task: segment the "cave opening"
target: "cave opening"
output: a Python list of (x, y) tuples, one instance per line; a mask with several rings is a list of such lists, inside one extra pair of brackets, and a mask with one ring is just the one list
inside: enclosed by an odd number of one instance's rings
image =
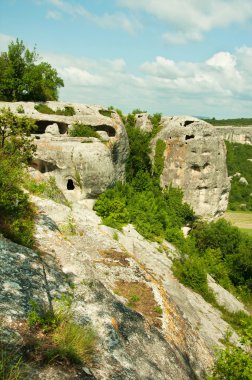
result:
[(72, 179), (68, 179), (67, 184), (67, 190), (74, 190), (75, 188), (74, 183)]

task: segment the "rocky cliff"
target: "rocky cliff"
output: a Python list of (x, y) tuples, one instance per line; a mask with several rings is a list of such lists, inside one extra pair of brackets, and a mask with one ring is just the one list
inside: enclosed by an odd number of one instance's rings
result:
[(209, 124), (205, 122), (192, 117), (184, 116), (176, 116), (174, 117), (163, 117), (161, 121), (162, 128), (152, 142), (152, 159), (154, 159), (157, 141), (161, 140), (165, 142), (164, 159), (164, 167), (160, 179), (161, 186), (165, 187), (171, 185), (182, 188), (184, 194), (184, 200), (190, 204), (198, 215), (207, 219), (211, 219), (222, 215), (227, 208), (230, 185), (226, 165), (226, 150), (224, 140), (220, 138), (215, 128)]
[(223, 139), (233, 143), (250, 144), (252, 144), (252, 126), (244, 126), (240, 127), (230, 126), (217, 126), (215, 127), (220, 137)]
[[(67, 116), (55, 114), (45, 114), (40, 112), (35, 109), (35, 103), (31, 102), (20, 102), (16, 103), (0, 102), (0, 108), (4, 107), (8, 107), (16, 114), (21, 116), (23, 114), (36, 120), (37, 130), (34, 135), (37, 148), (36, 155), (32, 163), (33, 168), (44, 176), (54, 175), (58, 186), (71, 199), (90, 198), (94, 198), (108, 187), (119, 181), (123, 181), (125, 173), (125, 164), (128, 154), (128, 142), (127, 135), (122, 122), (117, 112), (105, 110), (100, 106), (95, 105), (91, 106), (80, 104), (72, 104), (60, 102), (47, 102), (46, 104), (52, 111), (62, 110), (66, 107), (71, 106), (74, 110), (75, 114), (72, 116)], [(100, 135), (100, 139), (92, 137), (70, 137), (68, 133), (74, 123), (81, 123), (85, 125), (90, 126)]]
[[(46, 364), (40, 361), (29, 363), (27, 379), (92, 379), (103, 380), (107, 379), (122, 380), (180, 380), (203, 379), (206, 371), (212, 363), (214, 348), (222, 346), (221, 341), (230, 326), (221, 319), (220, 313), (204, 300), (200, 295), (181, 285), (173, 275), (171, 269), (172, 259), (176, 253), (173, 247), (165, 241), (162, 245), (148, 242), (129, 225), (120, 232), (101, 225), (100, 220), (84, 201), (74, 203), (72, 208), (33, 196), (32, 200), (38, 208), (38, 214), (36, 236), (36, 252), (20, 246), (0, 237), (1, 279), (1, 309), (2, 338), (9, 347), (28, 349), (25, 334), (26, 320), (33, 301), (47, 305), (53, 304), (54, 300), (64, 294), (72, 294), (72, 312), (77, 323), (83, 325), (90, 323), (98, 334), (98, 343), (94, 362), (82, 367), (73, 367), (58, 363), (54, 364)], [(219, 287), (217, 293), (236, 310), (243, 308), (230, 294), (228, 299), (225, 292)], [(69, 234), (66, 227), (70, 218), (76, 229)], [(131, 300), (138, 295), (138, 303)], [(216, 286), (211, 278), (212, 287)]]

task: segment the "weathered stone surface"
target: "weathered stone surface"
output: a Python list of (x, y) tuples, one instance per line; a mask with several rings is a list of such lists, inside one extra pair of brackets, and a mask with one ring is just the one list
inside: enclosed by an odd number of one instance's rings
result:
[(60, 131), (59, 130), (58, 125), (57, 123), (53, 123), (53, 124), (47, 126), (45, 130), (45, 134), (46, 133), (53, 135), (60, 135)]
[(142, 113), (140, 114), (136, 114), (135, 117), (135, 122), (136, 122), (135, 126), (145, 132), (151, 132), (153, 128), (153, 126), (150, 120), (149, 121), (149, 117), (148, 113)]
[(199, 216), (210, 219), (220, 216), (227, 208), (230, 183), (227, 173), (226, 162), (226, 149), (223, 141), (218, 135), (214, 127), (205, 122), (189, 116), (176, 116), (174, 117), (163, 117), (161, 121), (163, 128), (152, 141), (152, 158), (154, 157), (156, 144), (158, 138), (166, 142), (166, 148), (164, 154), (164, 168), (160, 179), (161, 187), (172, 185), (180, 188), (184, 191), (184, 200), (190, 204)]
[[(31, 198), (38, 208), (38, 217), (36, 233), (36, 241), (37, 249), (44, 254), (39, 256), (33, 251), (2, 239), (0, 240), (1, 264), (1, 282), (4, 286), (2, 290), (1, 309), (6, 325), (27, 317), (30, 299), (44, 300), (47, 304), (50, 299), (70, 291), (69, 283), (73, 296), (72, 311), (75, 319), (79, 324), (91, 322), (98, 334), (98, 353), (94, 365), (88, 366), (94, 379), (136, 380), (178, 380), (203, 379), (205, 371), (213, 363), (213, 349), (221, 345), (220, 340), (230, 326), (221, 319), (220, 312), (204, 301), (202, 297), (181, 285), (173, 275), (171, 269), (172, 259), (176, 253), (174, 247), (165, 242), (165, 248), (161, 253), (159, 244), (146, 241), (131, 225), (124, 228), (122, 232), (117, 231), (117, 240), (113, 239), (115, 230), (100, 224), (100, 220), (85, 201), (75, 202), (71, 208), (35, 196)], [(128, 301), (114, 291), (117, 281), (142, 284), (150, 288), (156, 302), (162, 309), (162, 315), (158, 315), (159, 325), (158, 329), (144, 314), (139, 313), (128, 307)], [(62, 368), (50, 365), (42, 368), (36, 367), (32, 369), (29, 379), (52, 378), (59, 380), (63, 379)], [(69, 221), (74, 224), (76, 230), (73, 235), (66, 232)], [(76, 374), (76, 378), (85, 379), (88, 375), (84, 370), (85, 374)], [(65, 371), (65, 379), (71, 379), (71, 372)], [(126, 254), (125, 261), (119, 258)]]
[(230, 142), (235, 143), (248, 144), (252, 145), (252, 126), (243, 126), (239, 127), (231, 126), (217, 126), (215, 127), (214, 127), (221, 138)]
[[(66, 196), (71, 200), (95, 197), (117, 181), (123, 181), (125, 176), (125, 164), (129, 151), (127, 134), (119, 116), (115, 111), (111, 111), (110, 117), (101, 114), (103, 107), (96, 105), (91, 106), (80, 104), (73, 104), (61, 102), (46, 102), (46, 105), (55, 111), (71, 105), (75, 111), (75, 116), (67, 116), (51, 114), (49, 115), (38, 112), (34, 107), (35, 103), (31, 102), (20, 102), (14, 103), (4, 102), (0, 102), (0, 108), (5, 107), (9, 107), (14, 113), (18, 114), (17, 109), (22, 104), (25, 115), (35, 119), (38, 126), (35, 142), (37, 146), (37, 151), (33, 161), (32, 166), (46, 176), (54, 175), (58, 186), (64, 191)], [(91, 126), (101, 135), (101, 140), (94, 138), (88, 138), (68, 137), (68, 130), (75, 123), (80, 123)]]
[(231, 294), (226, 290), (216, 283), (216, 282), (209, 274), (207, 277), (208, 285), (213, 291), (216, 297), (218, 304), (225, 307), (227, 310), (234, 313), (235, 312), (242, 311), (247, 313), (245, 309), (243, 304), (239, 301)]

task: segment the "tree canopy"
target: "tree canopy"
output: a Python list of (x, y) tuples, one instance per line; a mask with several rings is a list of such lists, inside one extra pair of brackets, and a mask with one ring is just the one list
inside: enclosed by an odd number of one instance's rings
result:
[(23, 41), (18, 39), (15, 42), (11, 42), (8, 47), (8, 51), (0, 53), (0, 100), (5, 101), (37, 101), (58, 100), (58, 89), (64, 86), (64, 82), (58, 75), (56, 70), (47, 62), (38, 62), (40, 59), (35, 47), (32, 52), (24, 45)]

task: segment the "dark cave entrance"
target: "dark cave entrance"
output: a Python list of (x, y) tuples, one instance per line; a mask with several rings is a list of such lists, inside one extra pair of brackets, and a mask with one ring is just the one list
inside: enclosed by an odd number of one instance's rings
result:
[(67, 190), (74, 190), (75, 188), (74, 184), (72, 179), (68, 179), (67, 186)]

